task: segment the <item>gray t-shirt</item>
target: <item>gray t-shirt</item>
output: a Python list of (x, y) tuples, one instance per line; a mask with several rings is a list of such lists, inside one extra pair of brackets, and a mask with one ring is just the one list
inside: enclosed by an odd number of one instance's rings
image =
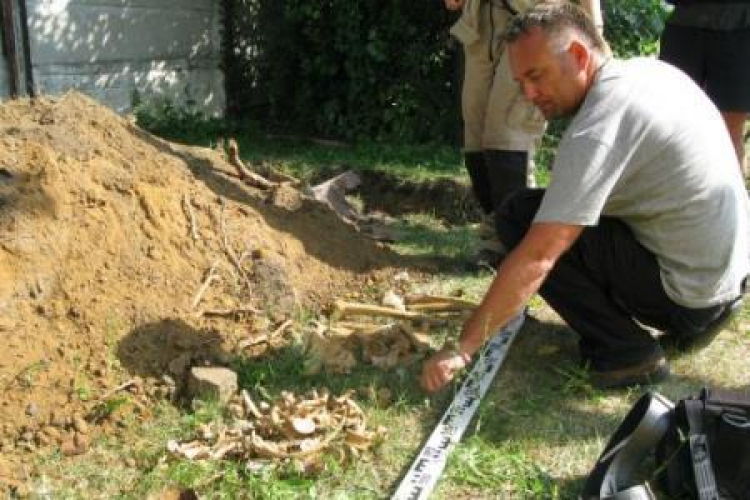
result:
[(676, 302), (686, 307), (701, 308), (731, 300), (739, 295), (741, 282), (750, 270), (750, 239), (748, 221), (748, 200), (735, 152), (720, 114), (701, 89), (680, 71), (669, 65), (653, 59), (637, 58), (626, 61), (608, 61), (599, 71), (582, 105), (562, 138), (553, 167), (553, 176), (536, 217), (535, 222), (556, 222), (587, 226), (596, 225), (601, 216), (616, 217), (628, 225), (639, 242), (657, 256), (666, 293)]

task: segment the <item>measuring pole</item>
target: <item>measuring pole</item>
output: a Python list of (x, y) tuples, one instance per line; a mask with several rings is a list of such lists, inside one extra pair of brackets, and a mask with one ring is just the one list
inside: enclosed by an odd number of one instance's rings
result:
[(446, 464), (448, 456), (461, 437), (500, 366), (501, 366), (514, 339), (525, 319), (525, 312), (521, 312), (497, 332), (482, 351), (476, 363), (449, 406), (438, 423), (393, 496), (391, 500), (419, 500), (426, 499), (439, 479)]

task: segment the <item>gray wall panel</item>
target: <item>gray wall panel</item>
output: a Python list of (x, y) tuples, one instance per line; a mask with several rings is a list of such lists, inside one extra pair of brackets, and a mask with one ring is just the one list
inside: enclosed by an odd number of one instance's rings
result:
[(62, 14), (56, 15), (37, 9), (29, 12), (29, 25), (32, 49), (35, 63), (39, 65), (54, 63), (80, 63), (118, 60), (163, 59), (185, 57), (212, 57), (217, 50), (217, 44), (213, 37), (214, 11), (172, 10), (160, 8), (127, 8), (88, 6), (71, 6)]
[(93, 96), (121, 112), (129, 111), (133, 94), (136, 89), (144, 100), (160, 97), (167, 97), (179, 103), (192, 102), (211, 115), (222, 114), (225, 104), (223, 76), (220, 70), (220, 33), (218, 2), (206, 0), (164, 0), (158, 1), (130, 0), (28, 0), (30, 43), (35, 85), (39, 93), (57, 94), (73, 88)]

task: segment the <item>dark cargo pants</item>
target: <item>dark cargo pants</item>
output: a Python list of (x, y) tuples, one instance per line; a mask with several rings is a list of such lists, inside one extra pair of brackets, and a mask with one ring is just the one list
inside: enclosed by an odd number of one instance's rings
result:
[[(580, 337), (579, 347), (583, 360), (598, 370), (613, 370), (627, 367), (663, 352), (658, 341), (642, 324), (658, 329), (670, 335), (683, 336), (699, 335), (713, 324), (727, 309), (730, 305), (721, 305), (700, 309), (687, 308), (672, 301), (664, 290), (656, 257), (636, 240), (631, 230), (620, 220), (604, 217), (598, 225), (584, 229), (580, 237), (558, 261), (538, 292)], [(543, 189), (523, 189), (510, 196), (497, 213), (497, 230), (499, 238), (508, 249), (514, 248), (526, 234), (540, 205), (544, 193)]]

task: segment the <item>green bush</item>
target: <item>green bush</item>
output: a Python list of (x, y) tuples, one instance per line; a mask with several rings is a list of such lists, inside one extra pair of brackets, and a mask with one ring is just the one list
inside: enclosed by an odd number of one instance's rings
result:
[[(292, 132), (353, 140), (385, 140), (414, 143), (434, 142), (453, 143), (459, 131), (459, 92), (456, 71), (459, 49), (449, 42), (448, 30), (457, 15), (445, 9), (442, 0), (428, 2), (395, 0), (286, 0), (224, 0), (226, 25), (224, 59), (230, 117), (262, 121), (265, 127)], [(661, 0), (620, 0), (604, 2), (606, 35), (618, 57), (655, 53), (665, 14)]]
[(457, 110), (455, 83), (455, 51), (450, 49), (447, 30), (453, 19), (440, 2), (405, 2), (401, 0), (372, 0), (366, 1), (336, 0), (314, 1), (307, 0), (269, 1), (234, 0), (227, 5), (227, 19), (233, 19), (227, 28), (226, 67), (231, 111), (234, 117), (250, 115), (263, 118), (268, 124), (294, 131), (340, 138), (368, 140), (395, 139), (406, 142), (441, 141), (455, 134)]
[(145, 102), (139, 93), (135, 92), (132, 97), (133, 114), (139, 127), (162, 137), (170, 139), (180, 139), (189, 142), (200, 142), (206, 137), (214, 138), (225, 135), (226, 128), (224, 120), (207, 116), (199, 110), (190, 102), (184, 105), (180, 105), (167, 98), (156, 98)]
[(658, 53), (658, 38), (664, 27), (664, 22), (668, 13), (663, 2), (659, 0), (621, 0), (603, 2), (603, 6), (605, 22), (605, 36), (609, 42), (615, 55), (623, 58), (641, 55), (650, 55)]

